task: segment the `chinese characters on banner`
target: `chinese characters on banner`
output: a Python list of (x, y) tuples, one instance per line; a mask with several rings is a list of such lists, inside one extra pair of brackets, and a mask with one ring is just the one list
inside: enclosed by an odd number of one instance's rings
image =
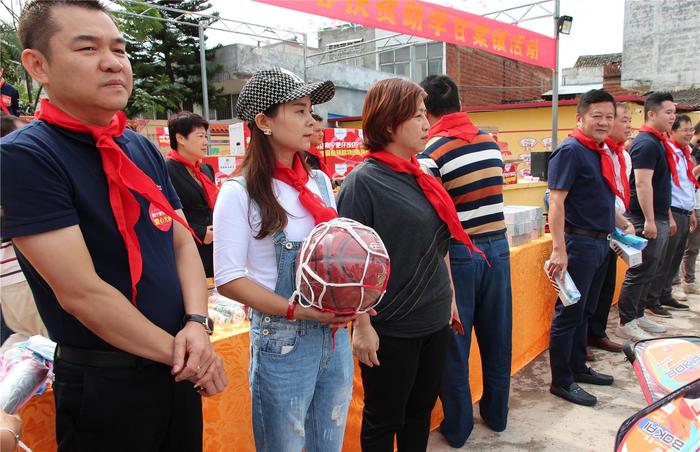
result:
[(532, 31), (491, 19), (423, 1), (403, 0), (307, 0), (299, 1), (277, 0), (254, 0), (259, 2), (371, 27), (479, 49), (519, 61), (547, 68), (555, 68), (555, 39)]
[(362, 129), (326, 128), (324, 131), (324, 144), (318, 147), (322, 152), (325, 163), (332, 173), (332, 179), (343, 179), (356, 166), (362, 162), (364, 156), (368, 151), (364, 145), (362, 133)]

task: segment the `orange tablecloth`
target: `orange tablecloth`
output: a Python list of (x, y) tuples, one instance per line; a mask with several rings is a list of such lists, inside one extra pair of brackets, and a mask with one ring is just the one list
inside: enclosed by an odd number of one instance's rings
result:
[[(246, 324), (237, 328), (225, 329), (220, 328), (214, 338), (215, 348), (224, 358), (229, 385), (224, 393), (204, 400), (204, 449), (208, 452), (235, 451), (254, 451), (253, 443), (248, 382), (249, 342)], [(517, 372), (547, 348), (549, 327), (552, 317), (555, 294), (542, 269), (544, 261), (549, 257), (551, 250), (551, 239), (547, 236), (511, 250), (511, 276), (513, 296), (513, 373)], [(21, 411), (24, 424), (23, 440), (36, 452), (55, 452), (54, 413), (53, 393), (49, 391), (43, 395), (32, 400)], [(359, 371), (356, 367), (353, 397), (348, 418), (344, 450), (351, 451), (359, 450), (359, 435), (362, 407), (362, 389)], [(481, 363), (477, 343), (474, 339), (470, 359), (470, 378), (473, 397), (475, 401), (481, 397), (482, 391)], [(433, 428), (438, 425), (442, 417), (442, 410), (439, 401), (433, 413)], [(624, 274), (624, 267), (619, 273)]]

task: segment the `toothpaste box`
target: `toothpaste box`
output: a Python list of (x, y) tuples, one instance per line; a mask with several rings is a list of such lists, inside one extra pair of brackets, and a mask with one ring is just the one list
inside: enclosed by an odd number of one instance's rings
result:
[(636, 267), (642, 263), (642, 251), (631, 246), (614, 239), (610, 240), (610, 247), (614, 250), (617, 255), (621, 257), (626, 264), (630, 267)]

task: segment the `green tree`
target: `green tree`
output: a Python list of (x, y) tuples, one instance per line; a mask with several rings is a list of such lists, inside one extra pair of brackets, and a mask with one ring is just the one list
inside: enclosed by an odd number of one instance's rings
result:
[(27, 74), (21, 63), (21, 45), (14, 25), (10, 22), (0, 21), (0, 64), (4, 70), (4, 78), (17, 89), (20, 95), (20, 113), (27, 115), (33, 114), (41, 91), (41, 85), (34, 84), (32, 79)]
[[(132, 15), (115, 12), (122, 30), (127, 40), (127, 49), (134, 73), (134, 91), (126, 108), (126, 112), (129, 117), (154, 110), (159, 112), (180, 110), (182, 103), (194, 102), (201, 105), (202, 101), (199, 53), (198, 16), (153, 8), (149, 5), (165, 6), (194, 13), (207, 11), (212, 7), (209, 3), (193, 0), (151, 0), (145, 4), (123, 0), (120, 3), (125, 12), (143, 15), (151, 17), (136, 17)], [(225, 99), (222, 95), (222, 89), (218, 89), (208, 84), (209, 102), (212, 108), (224, 103)], [(209, 64), (207, 70), (208, 80), (221, 70), (222, 66)], [(211, 60), (215, 54), (211, 48), (207, 53), (207, 60)], [(175, 22), (162, 21), (167, 18)]]

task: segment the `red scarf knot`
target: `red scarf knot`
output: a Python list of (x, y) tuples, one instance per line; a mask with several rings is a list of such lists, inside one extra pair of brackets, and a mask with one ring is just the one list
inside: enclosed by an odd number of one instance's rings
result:
[(293, 159), (293, 166), (290, 168), (276, 162), (275, 173), (273, 177), (293, 187), (299, 194), (298, 198), (301, 204), (313, 217), (316, 225), (338, 217), (336, 210), (334, 208), (326, 206), (322, 198), (311, 191), (306, 185), (309, 179), (309, 175), (301, 159), (299, 153), (295, 153)]
[(624, 141), (618, 142), (608, 136), (604, 141), (604, 142), (608, 147), (617, 157), (619, 165), (619, 173), (617, 176), (621, 182), (622, 189), (623, 196), (619, 198), (623, 200), (626, 210), (628, 208), (630, 200), (630, 189), (629, 180), (627, 176), (627, 172), (626, 161), (624, 155), (624, 148), (623, 150)]
[(205, 174), (201, 170), (200, 164), (203, 164), (199, 161), (193, 164), (176, 151), (171, 149), (167, 154), (166, 157), (181, 164), (192, 171), (195, 177), (200, 183), (203, 189), (206, 200), (209, 208), (213, 210), (218, 194), (218, 188), (212, 180)]
[(394, 154), (387, 151), (376, 151), (364, 155), (365, 159), (371, 158), (385, 164), (395, 171), (401, 173), (407, 173), (413, 175), (416, 179), (425, 196), (440, 218), (448, 227), (453, 237), (466, 245), (470, 252), (475, 252), (488, 261), (484, 253), (474, 245), (462, 225), (451, 197), (441, 183), (434, 177), (425, 173), (420, 167), (415, 156), (411, 157), (410, 162), (402, 159)]
[(700, 183), (698, 183), (697, 178), (693, 174), (692, 170), (694, 165), (691, 159), (691, 149), (689, 145), (683, 146), (674, 139), (669, 139), (670, 143), (677, 148), (682, 151), (685, 158), (686, 164), (686, 170), (688, 179), (693, 182), (693, 183), (696, 188), (700, 188)]
[(156, 185), (154, 181), (137, 166), (132, 161), (113, 139), (125, 133), (126, 117), (123, 112), (117, 112), (106, 127), (91, 126), (70, 116), (45, 98), (41, 103), (40, 109), (35, 114), (38, 119), (73, 132), (90, 134), (95, 140), (102, 162), (102, 166), (107, 180), (110, 203), (117, 227), (124, 241), (127, 252), (132, 290), (132, 303), (136, 306), (137, 285), (142, 275), (142, 260), (140, 244), (134, 227), (140, 218), (141, 206), (132, 191), (137, 193), (174, 220), (182, 224), (197, 239), (194, 233), (184, 219), (177, 215), (166, 198)]
[[(653, 135), (660, 140), (664, 148), (666, 158), (673, 181), (680, 188), (680, 183), (677, 172), (676, 157), (675, 151), (673, 150), (667, 137), (650, 126), (645, 124), (640, 128), (640, 132), (647, 132)], [(695, 179), (693, 176), (691, 180)]]
[[(625, 201), (626, 208), (629, 202), (625, 195), (629, 192), (628, 188), (623, 194), (618, 187), (615, 177), (614, 165), (611, 157), (602, 145), (592, 138), (583, 133), (579, 128), (575, 128), (570, 135), (585, 147), (599, 154), (601, 161), (601, 172), (604, 179), (609, 187), (611, 192)], [(621, 172), (625, 170), (624, 156), (617, 154), (621, 165)]]

